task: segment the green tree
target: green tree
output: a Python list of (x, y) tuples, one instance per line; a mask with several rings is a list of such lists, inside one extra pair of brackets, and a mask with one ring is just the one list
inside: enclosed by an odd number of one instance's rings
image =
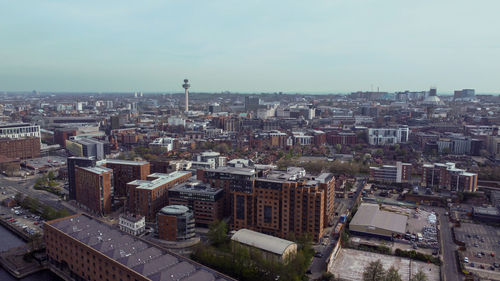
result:
[(47, 176), (49, 177), (47, 178), (51, 181), (55, 180), (55, 178), (56, 178), (54, 173), (53, 171), (49, 171)]
[(363, 273), (363, 281), (384, 281), (385, 273), (385, 271), (382, 264), (380, 260), (370, 262), (368, 266), (365, 269)]
[(320, 277), (314, 280), (317, 281), (334, 281), (336, 280), (334, 274), (333, 274), (329, 272), (323, 272), (321, 276), (322, 277)]
[(402, 281), (402, 279), (398, 271), (395, 267), (391, 266), (387, 271), (385, 276), (384, 281)]
[(209, 230), (207, 235), (211, 244), (215, 246), (219, 246), (223, 244), (227, 241), (227, 236), (228, 228), (226, 222), (222, 220), (223, 221), (216, 221), (212, 223), (209, 227)]
[(17, 204), (21, 205), (21, 204), (24, 200), (24, 196), (23, 194), (18, 192), (15, 196), (14, 199), (15, 200)]
[(409, 280), (412, 281), (428, 281), (428, 278), (424, 272), (420, 269), (419, 269), (417, 273), (418, 274), (416, 274)]

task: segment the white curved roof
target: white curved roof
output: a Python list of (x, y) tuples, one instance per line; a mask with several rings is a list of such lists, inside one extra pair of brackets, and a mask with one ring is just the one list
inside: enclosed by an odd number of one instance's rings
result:
[(290, 241), (272, 236), (250, 230), (246, 229), (241, 229), (234, 234), (231, 239), (240, 243), (257, 248), (280, 255), (282, 255), (289, 246), (296, 244), (295, 242)]

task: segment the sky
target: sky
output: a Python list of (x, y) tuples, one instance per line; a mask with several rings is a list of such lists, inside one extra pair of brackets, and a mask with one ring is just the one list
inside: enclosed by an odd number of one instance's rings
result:
[(477, 92), (500, 93), (500, 1), (496, 0), (331, 0), (241, 1), (231, 0), (95, 1), (0, 0), (0, 91), (31, 91), (152, 92), (181, 92), (182, 79), (189, 78), (193, 92), (277, 92), (344, 93), (361, 90), (379, 89), (383, 91), (420, 90), (437, 87), (439, 92), (451, 92), (456, 89), (475, 88)]

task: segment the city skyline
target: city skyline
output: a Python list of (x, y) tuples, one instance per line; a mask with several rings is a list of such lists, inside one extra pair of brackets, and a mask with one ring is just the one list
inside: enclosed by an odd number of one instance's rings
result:
[(452, 93), (455, 89), (476, 88), (478, 93), (499, 93), (500, 89), (494, 78), (500, 58), (498, 50), (500, 43), (495, 37), (500, 21), (495, 14), (497, 1), (468, 2), (462, 1), (424, 1), (409, 4), (391, 0), (380, 3), (376, 1), (321, 1), (312, 5), (298, 1), (266, 3), (260, 1), (235, 5), (228, 1), (206, 3), (198, 1), (134, 3), (123, 5), (112, 3), (89, 2), (71, 5), (63, 2), (27, 2), (3, 4), (0, 13), (2, 20), (0, 40), (0, 51), (3, 55), (0, 71), (0, 90), (5, 91), (80, 92), (181, 92), (182, 79), (187, 78), (193, 82), (193, 92), (230, 92), (345, 93), (369, 89), (392, 92), (402, 90), (424, 90), (434, 86), (442, 93)]

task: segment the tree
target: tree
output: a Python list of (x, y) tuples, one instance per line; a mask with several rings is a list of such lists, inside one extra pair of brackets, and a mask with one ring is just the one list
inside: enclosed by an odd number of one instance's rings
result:
[(15, 199), (16, 203), (20, 205), (23, 201), (24, 200), (24, 196), (23, 194), (18, 192), (15, 196), (14, 201)]
[(212, 245), (217, 246), (218, 246), (225, 243), (227, 239), (227, 234), (228, 228), (226, 222), (222, 220), (223, 221), (216, 221), (214, 222), (209, 226), (208, 237)]
[(49, 171), (48, 174), (48, 179), (51, 181), (55, 180), (55, 175), (53, 171)]
[(417, 273), (418, 274), (416, 274), (409, 280), (412, 281), (428, 281), (428, 279), (426, 275), (422, 270), (423, 269), (419, 269)]
[(333, 274), (329, 272), (323, 272), (321, 276), (322, 277), (320, 277), (314, 280), (317, 281), (334, 281), (336, 280), (334, 274)]
[(384, 281), (385, 273), (385, 271), (382, 264), (380, 260), (370, 262), (368, 266), (365, 269), (363, 273), (363, 281)]
[(385, 281), (402, 281), (402, 279), (397, 269), (392, 266), (387, 270), (384, 280)]

